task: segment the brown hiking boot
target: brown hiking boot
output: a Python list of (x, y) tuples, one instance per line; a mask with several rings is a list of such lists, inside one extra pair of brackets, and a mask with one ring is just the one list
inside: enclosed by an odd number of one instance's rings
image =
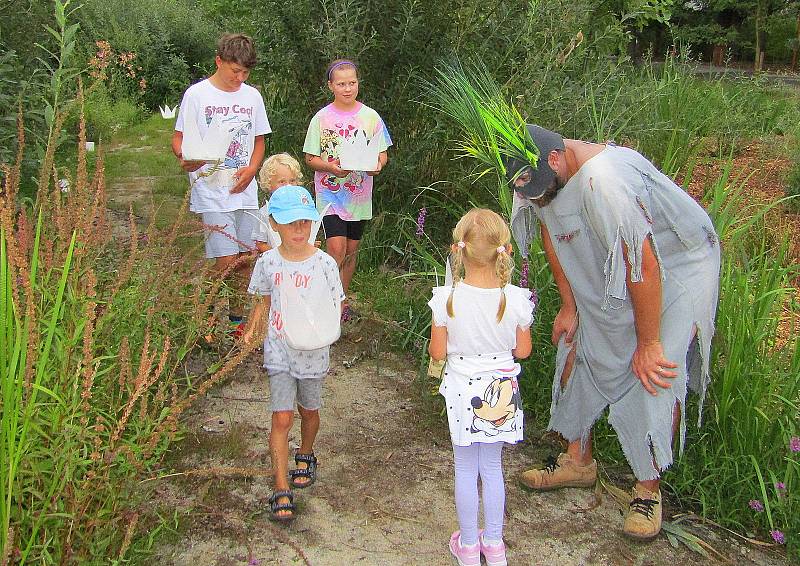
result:
[(624, 521), (623, 532), (626, 536), (643, 541), (649, 541), (655, 538), (661, 530), (662, 514), (661, 495), (660, 491), (652, 492), (637, 483), (632, 490), (632, 498), (629, 504), (629, 509)]
[(591, 487), (595, 484), (597, 475), (597, 463), (593, 460), (589, 465), (578, 465), (568, 453), (561, 453), (557, 459), (549, 458), (543, 469), (534, 469), (524, 472), (519, 479), (524, 488), (540, 491), (554, 490), (565, 487)]

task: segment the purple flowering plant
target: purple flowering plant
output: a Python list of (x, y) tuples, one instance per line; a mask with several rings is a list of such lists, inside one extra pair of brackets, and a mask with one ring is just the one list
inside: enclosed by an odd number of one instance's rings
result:
[(423, 207), (419, 209), (417, 220), (416, 237), (421, 239), (425, 234), (425, 224), (427, 213), (427, 208)]

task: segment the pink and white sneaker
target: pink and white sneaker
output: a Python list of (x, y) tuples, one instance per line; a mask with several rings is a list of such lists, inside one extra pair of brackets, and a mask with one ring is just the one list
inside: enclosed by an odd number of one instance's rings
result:
[(504, 542), (501, 540), (499, 544), (495, 545), (487, 545), (484, 541), (483, 535), (479, 536), (480, 546), (480, 551), (483, 555), (486, 561), (486, 566), (507, 566), (506, 551)]
[(460, 539), (460, 531), (455, 531), (452, 535), (449, 544), (450, 553), (456, 558), (459, 566), (480, 566), (480, 561), (481, 545), (477, 543), (471, 546), (462, 546)]

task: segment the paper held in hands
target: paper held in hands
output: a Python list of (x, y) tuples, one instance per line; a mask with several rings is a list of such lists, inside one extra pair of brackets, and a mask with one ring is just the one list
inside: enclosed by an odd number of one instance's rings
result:
[(204, 136), (200, 133), (198, 125), (194, 119), (187, 119), (184, 124), (183, 138), (181, 147), (182, 157), (185, 161), (193, 161), (216, 162), (224, 160), (233, 138), (241, 127), (241, 123), (223, 122), (220, 114), (215, 114)]
[(234, 175), (238, 172), (238, 169), (218, 166), (210, 166), (203, 176), (206, 177), (205, 183), (207, 188), (212, 189), (230, 189), (235, 185), (238, 180)]
[(340, 166), (343, 170), (350, 171), (374, 171), (378, 168), (379, 146), (379, 140), (384, 132), (378, 131), (369, 139), (363, 130), (357, 130), (352, 137), (343, 139), (339, 146), (339, 158)]

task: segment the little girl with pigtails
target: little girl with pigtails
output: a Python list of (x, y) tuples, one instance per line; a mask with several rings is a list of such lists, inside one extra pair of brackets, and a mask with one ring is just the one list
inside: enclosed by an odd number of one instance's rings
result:
[[(446, 360), (439, 392), (445, 400), (455, 465), (455, 502), (460, 529), (453, 533), (449, 545), (451, 552), (461, 566), (478, 566), (483, 553), (487, 566), (503, 566), (507, 565), (503, 533), (505, 490), (501, 458), (503, 443), (518, 443), (523, 438), (523, 418), (521, 400), (517, 379), (521, 369), (516, 360), (529, 356), (532, 348), (530, 327), (534, 318), (531, 291), (509, 284), (513, 266), (510, 229), (499, 214), (487, 209), (472, 209), (459, 220), (454, 230), (451, 258), (453, 275), (453, 286), (434, 288), (429, 305), (432, 311), (431, 337), (429, 351), (433, 360)], [(481, 481), (485, 529), (478, 529), (478, 477)]]

